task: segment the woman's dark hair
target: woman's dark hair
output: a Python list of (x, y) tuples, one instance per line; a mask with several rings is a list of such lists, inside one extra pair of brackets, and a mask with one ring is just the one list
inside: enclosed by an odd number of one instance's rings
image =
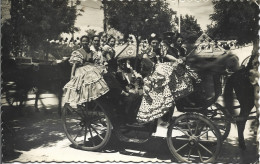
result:
[(116, 41), (116, 38), (114, 36), (110, 35), (107, 40), (107, 45), (109, 43), (111, 39), (115, 39)]
[(96, 36), (97, 37), (100, 39), (100, 36), (99, 35), (94, 35), (92, 38), (92, 42)]
[(176, 35), (176, 39), (181, 38), (183, 38), (181, 34), (177, 32), (176, 33), (175, 37)]
[(80, 39), (80, 41), (81, 43), (83, 38), (87, 38), (88, 40), (89, 41), (90, 41), (88, 36), (87, 35), (83, 35)]

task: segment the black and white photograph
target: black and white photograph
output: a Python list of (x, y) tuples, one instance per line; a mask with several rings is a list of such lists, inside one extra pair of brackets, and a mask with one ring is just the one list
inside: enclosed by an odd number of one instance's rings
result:
[(259, 163), (259, 21), (259, 0), (1, 0), (1, 158), (0, 163), (148, 163), (250, 163), (255, 164)]

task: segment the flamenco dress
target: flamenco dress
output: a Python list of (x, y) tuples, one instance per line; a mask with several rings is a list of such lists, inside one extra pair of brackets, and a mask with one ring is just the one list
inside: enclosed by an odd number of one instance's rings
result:
[(143, 96), (141, 104), (136, 118), (138, 122), (145, 122), (143, 123), (149, 122), (161, 117), (168, 112), (170, 108), (174, 107), (175, 103), (174, 101), (179, 98), (184, 97), (193, 92), (193, 88), (191, 76), (189, 72), (187, 71), (185, 66), (181, 59), (172, 62), (168, 61), (161, 63), (156, 64), (154, 70), (148, 77), (144, 78)]
[(91, 51), (87, 53), (83, 48), (82, 48), (73, 52), (71, 57), (69, 61), (71, 63), (76, 63), (80, 65), (75, 71), (75, 75), (64, 87), (65, 94), (65, 98), (64, 99), (65, 103), (70, 103), (80, 105), (83, 103), (92, 101), (107, 93), (109, 90), (108, 86), (103, 77), (103, 75), (106, 71), (106, 68), (104, 66), (95, 64), (92, 57), (93, 56)]

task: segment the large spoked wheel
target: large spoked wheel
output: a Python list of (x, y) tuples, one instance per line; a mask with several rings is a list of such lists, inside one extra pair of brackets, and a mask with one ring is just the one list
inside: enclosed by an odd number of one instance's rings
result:
[(62, 113), (62, 117), (63, 125), (66, 135), (71, 142), (76, 148), (89, 151), (98, 151), (105, 147), (111, 137), (112, 126), (110, 121), (106, 114), (99, 106), (96, 102), (90, 102), (92, 103), (87, 103), (83, 105), (75, 107), (70, 106), (69, 104), (65, 104)]
[(228, 118), (228, 113), (225, 108), (220, 105), (221, 104), (215, 103), (209, 108), (207, 112), (207, 116), (216, 126), (220, 131), (222, 138), (223, 142), (227, 138), (230, 132), (231, 126), (231, 122)]
[(13, 108), (21, 108), (25, 106), (25, 103), (27, 99), (27, 91), (24, 89), (16, 87), (18, 86), (13, 82), (9, 82), (6, 87), (7, 88), (6, 91), (6, 100), (9, 106)]
[(214, 124), (205, 117), (198, 114), (187, 113), (189, 114), (184, 114), (178, 117), (172, 122), (168, 128), (167, 137), (167, 143), (170, 150), (173, 155), (179, 162), (196, 163), (206, 162), (206, 163), (210, 162), (214, 162), (218, 156), (220, 152), (222, 143), (220, 131), (214, 126)]

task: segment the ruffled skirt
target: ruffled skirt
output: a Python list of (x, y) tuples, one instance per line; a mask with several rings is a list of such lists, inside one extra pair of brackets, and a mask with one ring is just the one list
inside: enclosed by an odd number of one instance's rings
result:
[(170, 108), (174, 106), (174, 100), (185, 96), (189, 94), (193, 91), (193, 88), (191, 76), (189, 72), (184, 65), (181, 65), (177, 63), (171, 62), (167, 62), (163, 63), (156, 64), (155, 71), (151, 75), (144, 79), (144, 93), (143, 97), (137, 116), (137, 121), (142, 122), (149, 122), (157, 118), (159, 118), (169, 111)]
[(64, 101), (65, 103), (80, 104), (94, 100), (105, 94), (109, 91), (109, 89), (106, 82), (105, 82), (103, 78), (103, 74), (105, 73), (105, 67), (103, 66), (91, 65), (88, 65), (77, 68), (75, 72), (75, 76), (64, 86), (65, 96)]

